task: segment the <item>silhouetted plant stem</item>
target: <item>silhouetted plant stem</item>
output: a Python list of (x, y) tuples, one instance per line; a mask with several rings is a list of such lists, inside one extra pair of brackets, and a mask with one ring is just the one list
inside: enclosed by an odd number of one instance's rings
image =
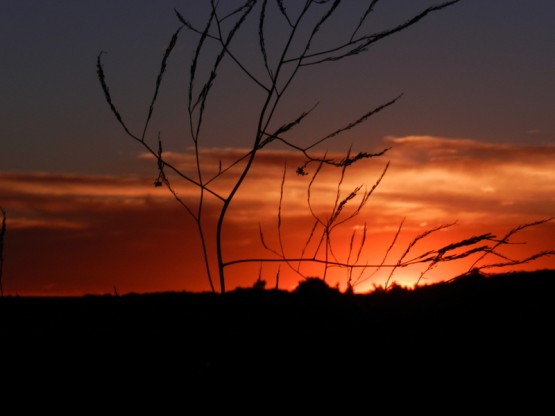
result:
[(4, 243), (7, 226), (6, 223), (6, 211), (0, 206), (0, 211), (2, 214), (2, 218), (0, 230), (0, 296), (4, 297), (3, 280), (3, 276), (4, 254)]
[[(330, 64), (368, 51), (370, 45), (409, 28), (430, 14), (456, 4), (461, 0), (444, 1), (421, 10), (408, 19), (378, 32), (363, 32), (369, 16), (375, 12), (378, 0), (371, 0), (363, 10), (357, 23), (351, 28), (346, 28), (348, 35), (343, 38), (334, 35), (328, 43), (322, 46), (317, 42), (345, 2), (341, 0), (327, 1), (307, 0), (303, 3), (282, 1), (229, 1), (222, 2), (209, 1), (209, 16), (200, 28), (175, 9), (180, 25), (174, 32), (163, 54), (145, 119), (138, 135), (123, 117), (115, 103), (107, 83), (102, 61), (103, 51), (98, 54), (96, 65), (98, 79), (109, 109), (126, 135), (143, 147), (156, 161), (158, 173), (154, 186), (164, 185), (194, 220), (199, 235), (207, 278), (213, 292), (219, 291), (214, 284), (216, 269), (220, 293), (226, 293), (226, 268), (241, 263), (282, 262), (301, 275), (301, 264), (308, 262), (324, 264), (323, 280), (331, 266), (346, 269), (349, 286), (368, 278), (363, 276), (367, 269), (392, 267), (386, 282), (386, 288), (397, 268), (426, 263), (428, 267), (421, 276), (439, 263), (470, 256), (476, 253), (498, 255), (497, 248), (507, 244), (511, 235), (523, 228), (518, 228), (492, 246), (488, 245), (494, 237), (489, 234), (479, 235), (436, 250), (430, 250), (411, 259), (407, 257), (418, 241), (452, 224), (442, 225), (416, 237), (397, 261), (387, 265), (386, 259), (399, 234), (401, 227), (380, 263), (372, 266), (362, 258), (367, 230), (365, 223), (359, 246), (354, 256), (354, 232), (351, 238), (348, 255), (345, 261), (341, 260), (332, 243), (336, 228), (359, 215), (388, 170), (389, 161), (371, 188), (362, 183), (344, 195), (342, 187), (347, 168), (364, 161), (385, 155), (389, 148), (352, 154), (350, 147), (345, 157), (330, 157), (328, 151), (319, 147), (368, 121), (371, 117), (390, 107), (402, 97), (402, 93), (382, 104), (373, 106), (322, 136), (310, 139), (307, 145), (301, 146), (289, 137), (296, 127), (308, 120), (319, 106), (317, 102), (290, 120), (279, 120), (277, 115), (285, 105), (284, 100), (301, 70), (325, 63)], [(317, 165), (307, 186), (307, 199), (309, 214), (314, 222), (300, 256), (291, 256), (285, 250), (281, 213), (285, 179), (285, 170), (281, 182), (281, 193), (278, 210), (278, 249), (267, 245), (260, 227), (260, 239), (263, 246), (275, 255), (275, 259), (249, 258), (227, 260), (224, 255), (224, 226), (233, 203), (251, 171), (259, 152), (273, 143), (277, 143), (302, 156), (304, 161), (295, 171), (301, 176), (310, 176), (309, 166)], [(220, 72), (226, 70), (226, 64), (234, 65), (264, 95), (253, 114), (255, 128), (252, 132), (250, 146), (241, 156), (224, 164), (220, 161), (216, 173), (207, 173), (202, 160), (202, 136), (209, 99), (212, 95)], [(186, 85), (188, 134), (193, 144), (194, 169), (184, 169), (170, 163), (164, 152), (160, 132), (154, 144), (149, 132), (165, 78), (166, 71), (183, 31), (198, 37), (193, 47)], [(325, 216), (312, 208), (312, 185), (324, 167), (341, 169), (331, 210)], [(259, 57), (262, 71), (252, 71), (249, 61), (243, 59), (234, 50), (238, 33), (253, 26), (256, 47), (252, 55)], [(178, 178), (198, 191), (195, 202), (181, 198), (173, 183)], [(215, 233), (204, 221), (209, 197), (218, 204)], [(282, 24), (282, 30), (271, 30), (268, 26), (272, 6), (278, 6), (274, 9), (276, 22)], [(223, 176), (233, 178), (227, 189), (216, 188), (215, 181)], [(268, 36), (280, 35), (279, 42), (269, 42)], [(352, 281), (355, 269), (361, 269), (357, 281)], [(453, 254), (453, 249), (466, 249), (463, 253)], [(251, 19), (258, 19), (255, 25), (245, 24)], [(206, 73), (201, 73), (201, 63), (206, 66)], [(208, 242), (215, 238), (215, 250)], [(550, 253), (537, 253), (541, 257)]]

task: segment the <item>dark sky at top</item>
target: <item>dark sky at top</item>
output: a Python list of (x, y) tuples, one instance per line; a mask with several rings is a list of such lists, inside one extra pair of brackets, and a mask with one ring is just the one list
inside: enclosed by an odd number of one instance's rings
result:
[[(320, 101), (321, 118), (326, 120), (326, 114), (336, 114), (340, 123), (366, 109), (404, 92), (404, 98), (393, 108), (371, 122), (361, 134), (367, 139), (418, 134), (511, 143), (552, 144), (555, 139), (555, 76), (555, 28), (553, 24), (555, 2), (548, 0), (463, 0), (459, 4), (431, 16), (405, 32), (381, 42), (364, 55), (335, 66), (323, 67), (305, 93), (299, 85), (296, 95), (307, 98), (306, 106)], [(170, 0), (154, 1), (38, 1), (2, 1), (0, 15), (0, 90), (0, 141), (0, 169), (6, 171), (52, 171), (106, 173), (136, 169), (132, 162), (138, 149), (125, 138), (105, 104), (95, 72), (95, 59), (100, 50), (108, 51), (104, 58), (108, 80), (125, 116), (138, 121), (144, 117), (164, 48), (178, 25), (173, 9), (177, 9), (193, 21), (202, 22), (199, 2)], [(180, 136), (184, 87), (174, 83), (163, 91), (167, 106), (160, 123), (167, 138)], [(379, 3), (373, 22), (379, 23), (405, 16), (434, 2), (395, 0)], [(223, 87), (221, 117), (239, 118), (237, 89)], [(207, 145), (247, 146), (249, 142), (241, 134), (223, 139), (216, 127), (207, 137)], [(182, 37), (181, 58), (175, 58), (175, 73), (185, 72), (190, 54), (187, 37)]]

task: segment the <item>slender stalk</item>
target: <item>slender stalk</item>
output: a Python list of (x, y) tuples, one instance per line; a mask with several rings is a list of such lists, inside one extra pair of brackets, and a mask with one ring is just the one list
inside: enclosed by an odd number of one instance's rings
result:
[(4, 254), (4, 241), (7, 227), (6, 222), (6, 211), (0, 206), (0, 211), (2, 214), (2, 220), (0, 230), (0, 296), (2, 297), (4, 296), (3, 281), (3, 276)]

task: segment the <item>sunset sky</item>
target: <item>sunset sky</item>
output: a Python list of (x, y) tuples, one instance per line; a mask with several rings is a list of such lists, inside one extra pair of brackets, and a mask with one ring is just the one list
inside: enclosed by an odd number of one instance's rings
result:
[[(465, 0), (430, 15), (415, 25), (375, 44), (364, 53), (336, 62), (302, 68), (274, 116), (273, 130), (317, 105), (288, 138), (304, 147), (402, 94), (397, 102), (340, 136), (332, 138), (314, 151), (342, 159), (347, 151), (377, 153), (389, 148), (385, 154), (352, 165), (339, 188), (343, 199), (360, 184), (371, 189), (389, 162), (385, 175), (360, 213), (333, 232), (332, 246), (340, 261), (347, 259), (352, 233), (358, 246), (366, 223), (366, 238), (355, 278), (355, 290), (363, 292), (387, 280), (390, 267), (371, 274), (391, 246), (385, 265), (393, 264), (416, 236), (442, 225), (453, 224), (420, 240), (408, 257), (488, 232), (500, 238), (516, 227), (555, 216), (555, 31), (555, 2), (548, 0)], [(174, 8), (199, 28), (205, 23), (207, 2), (170, 0), (150, 1), (21, 1), (3, 2), (0, 9), (0, 107), (0, 206), (8, 215), (4, 244), (3, 287), (6, 294), (33, 295), (76, 295), (99, 292), (210, 291), (194, 221), (166, 188), (152, 186), (158, 175), (155, 159), (123, 131), (107, 105), (96, 72), (96, 59), (101, 50), (105, 76), (115, 103), (133, 132), (142, 131), (162, 57), (174, 31), (180, 26)], [(260, 242), (260, 230), (270, 248), (278, 248), (278, 205), (282, 196), (281, 226), (282, 240), (288, 257), (300, 257), (312, 223), (306, 190), (316, 166), (310, 164), (305, 177), (294, 174), (303, 161), (302, 155), (277, 144), (261, 151), (249, 176), (232, 203), (224, 230), (224, 260), (274, 257)], [(252, 143), (262, 96), (258, 87), (229, 60), (215, 82), (201, 135), (203, 160), (213, 172), (244, 154)], [(154, 145), (160, 133), (169, 161), (184, 172), (195, 172), (187, 116), (187, 88), (190, 60), (199, 36), (183, 29), (172, 54), (147, 138)], [(555, 248), (555, 220), (517, 232), (501, 253), (515, 259)], [(364, 32), (380, 31), (442, 0), (385, 0), (377, 3)], [(227, 288), (252, 286), (261, 275), (269, 287), (275, 287), (278, 263), (255, 263), (227, 267)], [(311, 187), (310, 205), (323, 219), (334, 204), (340, 171), (326, 168)], [(347, 1), (322, 41), (335, 43), (356, 23), (367, 1)], [(254, 22), (231, 48), (258, 75), (261, 51), (249, 41), (259, 30)], [(427, 274), (421, 284), (447, 279), (467, 270), (475, 257), (439, 265)], [(302, 279), (283, 263), (279, 270), (279, 288), (292, 289)], [(404, 285), (416, 282), (422, 266), (397, 269), (392, 279)], [(169, 176), (180, 198), (194, 202), (199, 190)], [(329, 269), (328, 283), (344, 289), (348, 279), (346, 269)], [(555, 255), (517, 267), (521, 269), (555, 268)], [(321, 276), (322, 269), (308, 263), (301, 266), (304, 276)], [(220, 203), (207, 198), (205, 219), (212, 219)], [(234, 172), (213, 184), (223, 194), (231, 183)], [(500, 257), (488, 256), (480, 265), (499, 263)], [(279, 190), (286, 165), (283, 195)], [(354, 198), (343, 214), (357, 204)]]

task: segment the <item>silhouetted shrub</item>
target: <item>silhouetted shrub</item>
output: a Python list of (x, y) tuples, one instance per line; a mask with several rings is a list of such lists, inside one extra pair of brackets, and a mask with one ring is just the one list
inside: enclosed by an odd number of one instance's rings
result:
[(309, 277), (304, 280), (300, 282), (293, 292), (305, 296), (325, 296), (331, 294), (339, 294), (339, 289), (330, 287), (325, 281), (320, 278), (316, 277)]

